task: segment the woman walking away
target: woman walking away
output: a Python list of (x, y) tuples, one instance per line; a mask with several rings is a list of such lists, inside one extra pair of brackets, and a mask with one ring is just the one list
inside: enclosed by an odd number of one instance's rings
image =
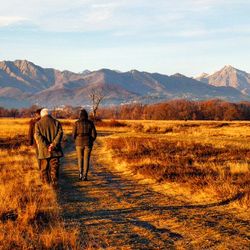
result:
[(86, 110), (83, 108), (80, 112), (80, 116), (78, 120), (75, 122), (73, 130), (73, 137), (75, 141), (76, 148), (78, 161), (79, 171), (79, 179), (82, 180), (87, 181), (87, 177), (89, 168), (89, 163), (91, 151), (93, 146), (93, 142), (95, 141), (97, 135), (95, 127), (93, 122), (88, 119), (88, 114)]

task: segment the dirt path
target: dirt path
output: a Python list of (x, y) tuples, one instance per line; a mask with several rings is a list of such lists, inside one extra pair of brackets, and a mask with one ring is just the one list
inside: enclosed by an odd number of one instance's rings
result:
[[(73, 146), (69, 145), (63, 164), (61, 175), (59, 196), (61, 205), (63, 210), (63, 216), (68, 226), (73, 226), (77, 225), (80, 227), (82, 239), (82, 247), (86, 248), (85, 241), (95, 249), (249, 249), (250, 241), (250, 226), (249, 221), (241, 219), (229, 207), (231, 200), (216, 204), (190, 205), (171, 196), (161, 194), (151, 190), (150, 186), (143, 184), (138, 184), (137, 180), (130, 179), (122, 173), (112, 169), (112, 166), (106, 166), (97, 164), (94, 159), (92, 164), (88, 182), (79, 181), (77, 168), (76, 155)], [(94, 150), (93, 158), (97, 157), (99, 152), (97, 146)]]

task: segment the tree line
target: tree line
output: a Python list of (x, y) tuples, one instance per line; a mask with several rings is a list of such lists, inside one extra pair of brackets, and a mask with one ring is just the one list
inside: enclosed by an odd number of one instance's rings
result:
[[(100, 119), (136, 119), (159, 120), (250, 120), (250, 102), (243, 102), (235, 103), (218, 100), (195, 101), (183, 100), (173, 100), (155, 104), (132, 104), (104, 107), (98, 107), (98, 110), (95, 110), (96, 116)], [(36, 109), (40, 108), (34, 105), (28, 108), (16, 109), (6, 109), (0, 106), (0, 117), (31, 117)], [(57, 118), (74, 119), (78, 118), (80, 107), (66, 106), (62, 108), (54, 108), (51, 114)]]
[(98, 113), (99, 117), (109, 119), (135, 119), (158, 120), (250, 120), (250, 102), (245, 102), (233, 103), (220, 100), (193, 101), (185, 100), (172, 100), (161, 103), (153, 104), (134, 104), (117, 106), (99, 109)]
[[(7, 109), (3, 107), (0, 107), (0, 117), (22, 118), (25, 118), (32, 117), (37, 109), (42, 108), (42, 107), (35, 105), (30, 106), (32, 107), (16, 109), (12, 108), (13, 109)], [(82, 107), (78, 107), (67, 106), (60, 108), (55, 108), (51, 109), (51, 112), (54, 117), (58, 118), (62, 118), (69, 119), (69, 118), (74, 119), (78, 118), (79, 112), (81, 108)]]

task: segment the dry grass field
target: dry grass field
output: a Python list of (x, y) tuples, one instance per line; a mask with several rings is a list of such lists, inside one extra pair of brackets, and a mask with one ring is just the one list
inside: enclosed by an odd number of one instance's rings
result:
[[(98, 245), (106, 249), (165, 249), (248, 249), (249, 244), (250, 172), (250, 122), (173, 121), (106, 121), (97, 123), (98, 138), (93, 151), (93, 159), (89, 182), (85, 183), (78, 180), (76, 155), (71, 139), (67, 139), (72, 129), (72, 120), (62, 120), (65, 135), (68, 145), (65, 149), (61, 186), (61, 190), (63, 202), (60, 207), (57, 194), (51, 187), (41, 183), (34, 150), (27, 145), (28, 119), (0, 119), (0, 249), (81, 249), (79, 238), (89, 237), (92, 242), (88, 243), (89, 249), (99, 249)], [(62, 219), (62, 209), (65, 214), (65, 220)], [(69, 229), (65, 224), (72, 224)]]
[(0, 119), (0, 212), (0, 249), (78, 249), (77, 243), (78, 229), (66, 229), (60, 216), (59, 207), (56, 193), (51, 186), (45, 185), (41, 183), (37, 164), (35, 157), (35, 150), (27, 145), (28, 119)]
[(240, 209), (250, 208), (250, 122), (238, 122), (182, 121), (125, 121), (127, 127), (122, 126), (114, 127), (113, 130), (120, 130), (124, 133), (115, 133), (104, 140), (105, 148), (109, 153), (112, 163), (116, 160), (116, 167), (129, 169), (133, 175), (141, 175), (158, 183), (168, 193), (177, 193), (189, 200), (197, 203), (219, 201), (227, 199), (236, 199), (235, 205)]

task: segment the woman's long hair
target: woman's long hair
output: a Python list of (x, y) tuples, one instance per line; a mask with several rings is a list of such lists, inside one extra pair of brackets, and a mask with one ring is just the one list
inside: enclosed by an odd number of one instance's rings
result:
[(82, 120), (88, 120), (88, 114), (86, 110), (85, 109), (81, 109), (83, 110), (80, 110), (79, 119)]

